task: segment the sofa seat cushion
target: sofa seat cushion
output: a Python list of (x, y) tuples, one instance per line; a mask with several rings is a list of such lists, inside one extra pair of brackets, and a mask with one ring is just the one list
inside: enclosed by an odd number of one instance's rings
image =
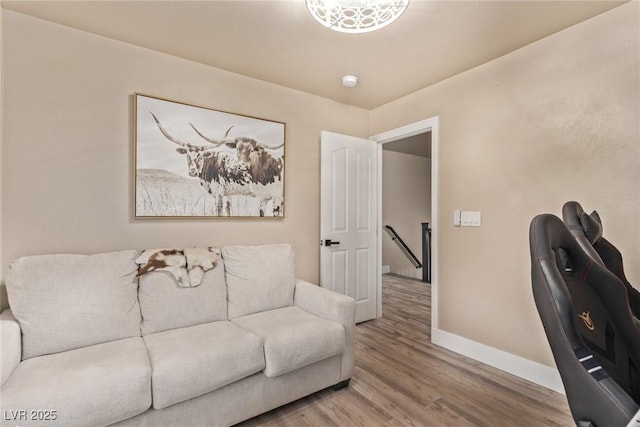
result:
[[(26, 421), (32, 421), (34, 425), (48, 425), (49, 423), (37, 420), (37, 416), (49, 415), (50, 420), (55, 420), (57, 425), (66, 426), (87, 426), (108, 425), (131, 417), (146, 411), (151, 405), (151, 369), (144, 344), (140, 336), (44, 356), (35, 357), (21, 362), (2, 388), (2, 414), (20, 414), (19, 410), (26, 410)], [(16, 424), (24, 425), (30, 423), (17, 419)], [(41, 415), (31, 413), (30, 410), (42, 410)]]
[(263, 339), (227, 321), (219, 321), (211, 323), (154, 333), (144, 337), (153, 370), (152, 379), (153, 405), (154, 409), (161, 409), (217, 389), (264, 369)]
[(233, 322), (258, 335), (264, 339), (264, 349), (266, 366), (264, 372), (267, 377), (275, 377), (343, 352), (345, 348), (345, 333), (344, 328), (341, 324), (318, 317), (296, 307), (292, 306), (258, 313), (234, 319)]

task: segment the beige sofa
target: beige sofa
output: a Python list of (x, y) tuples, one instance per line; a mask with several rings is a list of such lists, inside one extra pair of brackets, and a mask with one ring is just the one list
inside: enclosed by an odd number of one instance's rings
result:
[(138, 278), (140, 251), (131, 250), (95, 255), (49, 255), (20, 258), (11, 265), (5, 279), (11, 308), (1, 313), (1, 388), (2, 425), (121, 426), (218, 426), (234, 424), (330, 386), (347, 386), (354, 368), (354, 300), (294, 278), (294, 254), (289, 244), (224, 247), (214, 268), (205, 272), (200, 283), (185, 287), (177, 285), (175, 275), (166, 270), (151, 271)]

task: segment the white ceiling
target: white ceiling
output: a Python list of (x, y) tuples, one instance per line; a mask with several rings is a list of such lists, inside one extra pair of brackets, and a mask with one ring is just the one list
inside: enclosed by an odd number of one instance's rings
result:
[[(316, 23), (306, 10), (303, 0), (273, 1), (186, 1), (121, 1), (14, 1), (2, 0), (2, 7), (137, 45), (357, 106), (371, 109), (486, 62), (622, 4), (617, 1), (454, 1), (412, 0), (407, 10), (396, 23), (376, 32), (358, 35), (333, 32)], [(352, 74), (359, 76), (358, 88), (343, 88), (340, 83), (341, 75)]]

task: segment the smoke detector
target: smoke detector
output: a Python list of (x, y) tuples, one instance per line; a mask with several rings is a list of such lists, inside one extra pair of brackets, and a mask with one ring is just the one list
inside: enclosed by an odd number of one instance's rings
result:
[(342, 77), (342, 85), (345, 87), (353, 87), (357, 86), (358, 82), (358, 77), (353, 75), (346, 75)]

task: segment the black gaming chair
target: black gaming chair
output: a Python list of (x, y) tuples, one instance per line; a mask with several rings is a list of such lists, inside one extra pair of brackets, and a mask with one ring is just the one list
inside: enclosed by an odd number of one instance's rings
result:
[(640, 293), (629, 282), (624, 273), (622, 256), (619, 250), (602, 236), (603, 231), (602, 222), (598, 214), (595, 210), (588, 216), (580, 204), (574, 201), (570, 201), (565, 203), (562, 209), (563, 222), (565, 223), (584, 251), (596, 262), (604, 266), (612, 272), (623, 282), (626, 287), (631, 308), (636, 318), (640, 318)]
[(640, 377), (640, 330), (634, 322), (629, 306), (625, 287), (615, 275), (592, 260), (580, 247), (563, 222), (554, 215), (545, 214), (534, 217), (530, 227), (531, 273), (534, 299), (564, 385), (573, 417), (578, 426), (613, 427), (624, 427), (639, 409), (640, 395), (639, 383)]

